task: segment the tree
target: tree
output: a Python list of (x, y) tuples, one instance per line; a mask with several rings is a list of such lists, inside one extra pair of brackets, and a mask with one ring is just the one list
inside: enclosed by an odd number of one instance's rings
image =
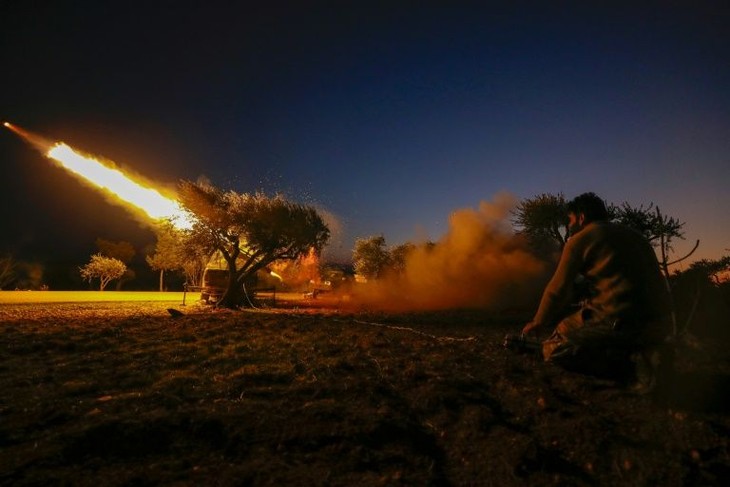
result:
[(208, 184), (180, 181), (178, 198), (182, 206), (194, 216), (194, 222), (189, 237), (191, 241), (212, 253), (217, 250), (226, 261), (228, 268), (228, 284), (219, 304), (229, 307), (236, 307), (243, 304), (243, 284), (260, 270), (277, 260), (293, 260), (308, 253), (312, 248), (319, 253), (329, 238), (329, 230), (321, 217), (314, 208), (286, 201), (282, 196), (268, 197), (260, 193), (250, 194), (223, 191)]
[(95, 278), (100, 278), (100, 291), (104, 291), (105, 287), (111, 280), (119, 278), (123, 275), (127, 269), (125, 264), (118, 259), (104, 256), (100, 254), (93, 254), (91, 258), (90, 262), (79, 268), (82, 278), (90, 282)]
[[(100, 254), (110, 258), (114, 258), (129, 266), (137, 252), (134, 247), (130, 242), (124, 241), (115, 242), (97, 237), (96, 244)], [(124, 274), (117, 283), (116, 288), (119, 291), (124, 283), (133, 280), (136, 276), (134, 270), (127, 268)]]
[(641, 232), (653, 246), (659, 249), (658, 261), (665, 276), (670, 279), (669, 266), (679, 263), (692, 255), (699, 245), (699, 240), (697, 240), (692, 250), (681, 258), (670, 261), (669, 256), (673, 249), (672, 243), (674, 239), (684, 239), (684, 234), (682, 230), (684, 223), (675, 218), (663, 214), (658, 206), (652, 203), (646, 208), (642, 205), (636, 208), (625, 202), (619, 207), (613, 207), (611, 211), (613, 218), (619, 222)]
[(360, 238), (356, 240), (353, 255), (354, 271), (369, 280), (374, 280), (381, 276), (386, 269), (391, 265), (391, 255), (386, 246), (385, 236), (380, 235), (367, 238)]
[(170, 221), (165, 221), (156, 228), (157, 241), (155, 245), (154, 254), (146, 256), (146, 261), (151, 268), (160, 272), (159, 279), (159, 290), (164, 291), (164, 273), (167, 271), (174, 271), (183, 267), (182, 254), (181, 248), (182, 244), (182, 238), (181, 231), (177, 230)]
[(390, 252), (390, 269), (399, 274), (404, 274), (406, 267), (406, 261), (409, 255), (417, 248), (416, 245), (410, 242), (408, 242), (395, 246)]
[(693, 262), (689, 267), (689, 272), (694, 272), (705, 277), (707, 280), (715, 285), (721, 285), (727, 278), (727, 273), (730, 272), (730, 254), (717, 259), (703, 259)]
[(44, 269), (43, 265), (37, 262), (27, 261), (19, 261), (16, 265), (16, 274), (15, 285), (21, 289), (43, 289), (43, 279)]
[(176, 228), (170, 221), (163, 221), (156, 229), (157, 240), (153, 254), (146, 256), (146, 260), (152, 269), (160, 271), (160, 290), (164, 290), (164, 273), (171, 271), (180, 271), (184, 274), (186, 282), (198, 286), (202, 280), (202, 276), (211, 254), (209, 249), (204, 248), (195, 242), (188, 231)]
[(201, 285), (204, 272), (207, 264), (211, 257), (209, 250), (197, 243), (189, 232), (181, 232), (181, 245), (178, 251), (182, 271), (185, 277), (185, 282), (194, 285)]
[(0, 290), (11, 284), (15, 278), (15, 269), (16, 265), (15, 261), (11, 255), (6, 255), (0, 259)]
[(526, 236), (532, 247), (539, 251), (544, 251), (554, 249), (556, 245), (561, 250), (564, 246), (568, 237), (568, 223), (567, 206), (563, 193), (556, 195), (545, 193), (532, 198), (522, 199), (512, 213), (513, 217), (512, 222), (520, 233)]
[(689, 265), (688, 269), (683, 271), (675, 271), (671, 281), (678, 326), (680, 336), (685, 335), (692, 329), (693, 334), (705, 335), (714, 339), (730, 337), (730, 330), (727, 326), (730, 316), (730, 281), (727, 277), (730, 273), (730, 254), (717, 259), (704, 259), (696, 261)]

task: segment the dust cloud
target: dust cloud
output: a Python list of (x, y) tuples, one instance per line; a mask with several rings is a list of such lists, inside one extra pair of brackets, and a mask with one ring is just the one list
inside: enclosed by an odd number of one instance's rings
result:
[(516, 205), (518, 199), (506, 193), (500, 193), (490, 202), (482, 201), (477, 209), (459, 209), (450, 215), (448, 232), (434, 246), (420, 245), (408, 255), (404, 272), (397, 274), (392, 273), (377, 280), (354, 286), (352, 296), (353, 304), (372, 309), (399, 311), (437, 310), (463, 308), (499, 310), (521, 309), (536, 305), (539, 295), (547, 280), (547, 264), (536, 257), (530, 252), (524, 239), (515, 234), (510, 223), (510, 212)]

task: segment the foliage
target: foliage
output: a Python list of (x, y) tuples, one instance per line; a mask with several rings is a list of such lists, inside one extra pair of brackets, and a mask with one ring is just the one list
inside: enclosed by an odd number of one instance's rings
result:
[(520, 233), (526, 236), (532, 247), (540, 252), (552, 250), (557, 243), (559, 249), (563, 249), (568, 237), (568, 223), (566, 203), (563, 193), (555, 194), (544, 193), (534, 197), (521, 200), (513, 211), (513, 217), (512, 222)]
[(182, 268), (182, 262), (181, 257), (183, 254), (181, 247), (182, 236), (181, 232), (174, 227), (170, 221), (164, 221), (157, 226), (156, 231), (157, 240), (153, 254), (146, 256), (145, 260), (152, 269), (160, 272), (159, 283), (159, 290), (164, 291), (164, 273), (167, 271), (174, 271)]
[(658, 206), (652, 203), (646, 208), (642, 205), (637, 208), (632, 206), (625, 202), (619, 207), (614, 207), (613, 211), (615, 220), (642, 233), (653, 246), (659, 249), (659, 263), (666, 277), (670, 278), (669, 267), (688, 258), (696, 249), (700, 245), (698, 240), (693, 249), (683, 257), (670, 261), (669, 256), (673, 249), (672, 243), (674, 239), (684, 239), (684, 234), (682, 230), (684, 223), (675, 218), (663, 214)]
[(179, 250), (178, 256), (180, 260), (181, 269), (185, 277), (185, 282), (195, 285), (202, 283), (203, 275), (206, 265), (210, 258), (210, 254), (208, 250), (195, 241), (193, 237), (187, 232), (181, 232), (181, 246)]
[(720, 285), (725, 280), (721, 277), (730, 271), (730, 255), (715, 259), (716, 260), (704, 259), (699, 260), (689, 265), (689, 271), (696, 273), (704, 277), (709, 281), (716, 285)]
[(410, 242), (406, 242), (395, 247), (390, 251), (390, 268), (395, 272), (401, 274), (405, 271), (407, 257), (416, 249), (416, 245)]
[(175, 227), (171, 221), (165, 220), (159, 224), (155, 230), (157, 240), (153, 254), (146, 256), (146, 261), (152, 269), (160, 271), (160, 290), (164, 290), (164, 273), (170, 271), (180, 271), (185, 277), (186, 282), (195, 285), (200, 284), (205, 267), (210, 257), (210, 251), (197, 244), (190, 236), (190, 232)]
[(16, 265), (15, 261), (11, 255), (6, 255), (0, 259), (0, 290), (9, 285), (12, 284), (15, 279), (15, 271)]
[(643, 204), (638, 207), (634, 207), (625, 201), (620, 207), (614, 207), (613, 214), (613, 218), (617, 221), (636, 230), (644, 235), (649, 242), (656, 246), (664, 234), (670, 243), (672, 238), (684, 238), (681, 229), (684, 224), (673, 218), (662, 215), (658, 207), (651, 203), (645, 209)]
[(390, 252), (387, 250), (386, 245), (385, 237), (382, 235), (356, 239), (353, 254), (354, 271), (369, 280), (374, 280), (381, 276), (385, 269), (390, 266), (392, 260)]
[(164, 291), (164, 275), (165, 271), (172, 271), (179, 268), (176, 249), (179, 241), (175, 233), (175, 229), (170, 222), (163, 222), (156, 230), (157, 241), (155, 245), (154, 253), (145, 257), (146, 261), (151, 268), (160, 272), (159, 283), (159, 290)]
[(103, 291), (108, 283), (113, 279), (117, 279), (123, 276), (127, 269), (126, 265), (120, 260), (115, 258), (107, 257), (101, 254), (93, 254), (91, 258), (90, 262), (79, 268), (82, 278), (90, 282), (97, 277), (100, 281), (100, 291)]
[(43, 284), (44, 266), (37, 262), (17, 260), (11, 254), (0, 258), (0, 290), (11, 285), (16, 289), (31, 290), (42, 290), (47, 289), (47, 285)]
[(277, 260), (294, 260), (314, 249), (319, 253), (329, 238), (329, 230), (321, 217), (314, 208), (286, 201), (282, 196), (268, 197), (261, 193), (245, 194), (221, 190), (208, 184), (180, 181), (178, 196), (182, 206), (194, 216), (194, 223), (189, 235), (189, 241), (211, 253), (219, 251), (228, 265), (229, 279), (227, 288), (220, 303), (231, 308), (242, 304), (242, 284), (262, 269)]
[(680, 333), (690, 332), (695, 335), (703, 337), (730, 337), (730, 329), (727, 325), (730, 314), (730, 281), (728, 277), (730, 270), (730, 256), (725, 256), (715, 260), (703, 259), (692, 263), (687, 270), (675, 272), (671, 279), (672, 290)]
[(96, 245), (101, 255), (119, 260), (125, 264), (129, 264), (135, 256), (136, 251), (131, 243), (126, 241), (113, 241), (97, 238), (96, 241)]
[(43, 265), (37, 262), (19, 261), (16, 266), (16, 277), (15, 282), (16, 288), (25, 289), (44, 289), (43, 281), (44, 269)]
[[(407, 259), (410, 254), (418, 248), (415, 244), (408, 242), (389, 248), (387, 247), (385, 239), (383, 235), (357, 239), (353, 253), (354, 271), (369, 280), (375, 280), (382, 277), (387, 274), (401, 274), (405, 272)], [(436, 245), (431, 242), (424, 243), (425, 248), (430, 248)]]
[[(100, 238), (97, 238), (96, 245), (101, 255), (119, 260), (126, 265), (130, 264), (136, 254), (136, 250), (130, 242), (124, 241), (112, 241)], [(124, 283), (134, 280), (136, 274), (134, 270), (128, 267), (124, 274), (118, 279), (115, 289), (120, 290)]]

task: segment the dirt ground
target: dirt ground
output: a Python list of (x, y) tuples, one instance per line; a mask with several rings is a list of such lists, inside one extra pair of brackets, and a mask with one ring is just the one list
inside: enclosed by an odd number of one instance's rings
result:
[(185, 314), (175, 317), (168, 312), (169, 303), (59, 303), (0, 305), (0, 485), (359, 485), (498, 485), (721, 485), (730, 475), (730, 360), (722, 347), (696, 344), (682, 351), (674, 379), (649, 396), (634, 395), (616, 381), (571, 373), (501, 348), (503, 334), (518, 329), (524, 317), (469, 311), (410, 314), (353, 313), (331, 308), (306, 306), (240, 311), (220, 310), (198, 304), (177, 308)]

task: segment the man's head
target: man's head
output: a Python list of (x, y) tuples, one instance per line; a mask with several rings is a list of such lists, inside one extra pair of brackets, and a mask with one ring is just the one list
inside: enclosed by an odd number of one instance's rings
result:
[(574, 234), (591, 222), (598, 221), (609, 220), (608, 212), (604, 201), (593, 192), (589, 192), (579, 195), (567, 203), (567, 208), (569, 220), (569, 230), (571, 234)]

